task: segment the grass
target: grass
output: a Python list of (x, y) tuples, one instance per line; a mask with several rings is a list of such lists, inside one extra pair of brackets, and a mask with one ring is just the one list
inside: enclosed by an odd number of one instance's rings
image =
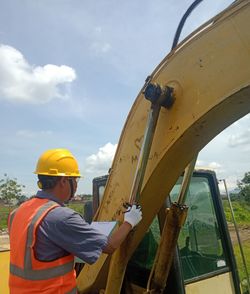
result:
[(9, 212), (13, 210), (16, 207), (11, 207), (9, 208), (8, 206), (0, 205), (0, 230), (6, 229), (7, 228), (7, 224)]
[[(242, 227), (246, 227), (250, 228), (250, 205), (246, 203), (237, 201), (233, 201), (232, 204), (234, 212), (234, 216), (238, 227), (240, 231)], [(234, 251), (238, 269), (239, 275), (244, 292), (245, 291), (247, 290), (246, 277), (246, 273), (244, 268), (241, 254), (239, 246), (237, 242), (233, 247), (234, 247)], [(246, 263), (248, 274), (250, 274), (250, 238), (242, 243), (243, 250), (246, 261)], [(223, 205), (227, 221), (231, 223), (232, 223), (232, 217), (229, 206), (228, 201), (224, 200), (226, 201), (223, 201)]]
[[(246, 274), (241, 255), (239, 245), (237, 244), (235, 245), (234, 246), (234, 251), (236, 259), (239, 275), (242, 286), (245, 291), (247, 289), (246, 278)], [(250, 273), (250, 241), (245, 241), (247, 242), (243, 242), (242, 245), (246, 261), (247, 269), (249, 275)]]
[[(246, 203), (237, 201), (233, 201), (232, 204), (234, 212), (234, 214), (237, 224), (241, 226), (242, 225), (246, 225), (250, 226), (250, 205)], [(230, 222), (232, 222), (232, 216), (230, 210), (229, 205), (227, 200), (223, 200), (223, 205), (227, 221)]]
[(70, 203), (66, 206), (74, 210), (80, 214), (83, 215), (84, 211), (84, 204), (82, 203)]

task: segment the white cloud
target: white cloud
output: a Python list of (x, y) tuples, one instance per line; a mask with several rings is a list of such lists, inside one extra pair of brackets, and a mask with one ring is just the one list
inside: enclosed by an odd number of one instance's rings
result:
[(226, 186), (229, 192), (231, 192), (236, 189), (237, 189), (237, 182), (239, 179), (235, 176), (227, 176), (226, 178), (222, 176), (220, 176), (219, 178), (218, 176), (219, 184), (219, 188), (221, 192), (225, 194), (225, 188), (224, 184), (222, 180), (224, 179), (226, 183)]
[(101, 34), (103, 30), (101, 26), (98, 26), (94, 28), (94, 30), (96, 33)]
[(48, 131), (41, 131), (35, 132), (31, 130), (24, 129), (22, 130), (17, 131), (16, 135), (19, 137), (21, 137), (27, 139), (35, 138), (40, 137), (44, 137), (51, 136), (53, 134), (52, 131), (46, 130)]
[(205, 164), (203, 160), (197, 160), (196, 162), (196, 166), (200, 166), (199, 167), (206, 165)]
[(66, 86), (66, 84), (71, 82), (76, 79), (76, 74), (73, 68), (63, 65), (59, 66), (51, 64), (48, 64), (44, 66), (34, 66), (29, 64), (24, 57), (21, 52), (10, 46), (4, 45), (0, 45), (0, 98), (17, 102), (25, 102), (39, 104), (46, 103), (56, 98), (67, 98), (67, 88), (62, 89), (62, 86)]
[(106, 174), (111, 166), (116, 150), (117, 146), (117, 144), (106, 143), (103, 147), (100, 147), (97, 153), (93, 154), (86, 158), (86, 167), (85, 172), (90, 173), (95, 173), (96, 177), (98, 175), (102, 175)]
[(209, 162), (202, 160), (197, 160), (196, 165), (199, 168), (209, 169), (213, 170), (217, 172), (222, 170), (222, 165), (220, 163), (216, 162)]
[(216, 162), (212, 162), (208, 164), (208, 167), (214, 170), (217, 170), (221, 168), (222, 167), (221, 164), (220, 164)]
[(96, 41), (91, 44), (91, 50), (93, 50), (96, 54), (105, 53), (106, 53), (111, 50), (111, 46), (110, 43), (106, 42)]
[(111, 45), (108, 43), (104, 43), (102, 47), (102, 52), (107, 52), (111, 49)]
[(92, 28), (91, 37), (93, 38), (91, 38), (89, 47), (91, 51), (97, 55), (102, 55), (108, 52), (112, 49), (112, 47), (109, 41), (107, 41), (107, 38), (109, 38), (109, 36), (107, 36), (107, 31), (101, 26), (96, 26), (93, 30)]
[(249, 128), (241, 133), (235, 135), (233, 134), (229, 136), (229, 138), (228, 143), (229, 147), (235, 147), (243, 145), (250, 145), (250, 128)]

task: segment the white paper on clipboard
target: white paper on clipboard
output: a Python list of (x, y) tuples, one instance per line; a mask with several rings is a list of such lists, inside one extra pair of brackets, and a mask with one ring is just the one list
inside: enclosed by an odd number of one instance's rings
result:
[(109, 236), (111, 234), (115, 227), (117, 223), (116, 221), (104, 222), (100, 222), (96, 221), (98, 222), (93, 222), (89, 225), (92, 227), (97, 230), (101, 233), (107, 236)]

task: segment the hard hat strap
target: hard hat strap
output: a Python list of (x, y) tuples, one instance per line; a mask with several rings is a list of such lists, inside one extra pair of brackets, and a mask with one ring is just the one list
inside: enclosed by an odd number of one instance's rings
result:
[(73, 180), (72, 178), (69, 178), (70, 188), (71, 192), (70, 195), (70, 199), (72, 199), (74, 195), (74, 191)]

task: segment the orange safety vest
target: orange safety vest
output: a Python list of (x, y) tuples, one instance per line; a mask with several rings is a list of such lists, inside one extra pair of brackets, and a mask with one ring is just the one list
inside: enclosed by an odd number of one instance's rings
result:
[(43, 294), (73, 294), (77, 293), (76, 284), (76, 277), (74, 269), (74, 256), (71, 254), (52, 261), (46, 261), (46, 262), (37, 260), (34, 253), (34, 247), (36, 240), (36, 230), (43, 219), (49, 211), (60, 205), (55, 202), (45, 199), (34, 198), (24, 203), (10, 214), (8, 223), (10, 236), (10, 270), (9, 285), (11, 294)]

